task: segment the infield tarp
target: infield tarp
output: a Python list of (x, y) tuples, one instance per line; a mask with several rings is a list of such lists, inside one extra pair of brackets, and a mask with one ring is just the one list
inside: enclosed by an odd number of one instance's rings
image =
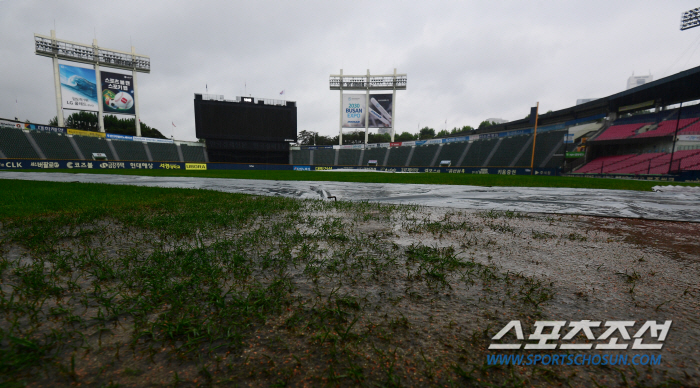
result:
[(568, 214), (700, 222), (700, 192), (687, 191), (679, 192), (648, 192), (617, 190), (510, 187), (488, 187), (448, 185), (336, 182), (285, 181), (183, 177), (162, 177), (104, 174), (82, 174), (0, 171), (0, 179), (8, 179), (136, 185), (140, 186), (207, 189), (225, 192), (313, 199), (327, 199), (334, 195), (338, 200), (361, 201), (484, 210), (512, 210), (520, 212)]

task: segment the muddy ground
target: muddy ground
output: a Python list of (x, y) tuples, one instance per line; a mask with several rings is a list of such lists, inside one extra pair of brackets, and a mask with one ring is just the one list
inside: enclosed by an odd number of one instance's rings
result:
[[(296, 202), (298, 209), (256, 214), (223, 227), (199, 224), (186, 233), (172, 228), (179, 220), (176, 208), (155, 216), (145, 213), (81, 220), (34, 219), (34, 226), (18, 223), (1, 226), (2, 269), (0, 328), (3, 332), (3, 376), (6, 381), (29, 386), (75, 385), (172, 386), (224, 385), (259, 386), (700, 386), (700, 224), (590, 217), (335, 202), (286, 200)], [(634, 338), (617, 340), (629, 346), (622, 350), (488, 350), (490, 343), (533, 344), (534, 321), (566, 321), (561, 336), (570, 331), (569, 321), (601, 321), (601, 327), (591, 330), (598, 339), (608, 321), (635, 321), (628, 333), (631, 337), (649, 320), (673, 322), (661, 350), (632, 350)], [(519, 355), (648, 355), (661, 356), (660, 365), (516, 365), (487, 365), (487, 355)], [(512, 331), (499, 341), (492, 338), (511, 320), (520, 320), (526, 338), (518, 342)], [(549, 343), (605, 343), (609, 340), (588, 340), (581, 333), (572, 341), (557, 340)], [(643, 342), (658, 344), (648, 330)]]

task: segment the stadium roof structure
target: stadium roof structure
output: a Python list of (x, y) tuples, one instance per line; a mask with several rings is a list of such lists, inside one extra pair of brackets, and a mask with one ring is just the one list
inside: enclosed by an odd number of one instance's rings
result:
[[(700, 99), (700, 66), (638, 86), (631, 89), (575, 106), (544, 114), (539, 114), (538, 126), (544, 126), (562, 123), (568, 121), (604, 115), (614, 112), (621, 113), (627, 113), (652, 108), (657, 105), (666, 106)], [(524, 118), (506, 123), (492, 126), (477, 131), (474, 133), (484, 133), (523, 129), (532, 127), (528, 118)]]

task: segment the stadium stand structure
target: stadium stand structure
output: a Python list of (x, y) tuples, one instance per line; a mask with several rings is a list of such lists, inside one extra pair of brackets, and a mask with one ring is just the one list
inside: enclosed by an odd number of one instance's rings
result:
[(21, 129), (13, 128), (0, 128), (0, 150), (6, 158), (29, 159), (39, 159), (40, 157), (34, 149), (27, 138), (27, 136)]
[[(361, 150), (357, 149), (352, 149), (342, 150), (341, 148), (339, 155), (338, 161), (338, 165), (349, 166), (354, 166), (358, 165), (359, 160), (361, 152)], [(318, 164), (314, 158), (313, 165)]]
[(30, 134), (40, 148), (47, 159), (81, 159), (75, 151), (68, 137), (63, 135), (46, 132), (36, 131), (31, 131)]
[(335, 150), (331, 148), (332, 149), (318, 149), (314, 150), (314, 165), (321, 165), (330, 166), (334, 165), (335, 157)]
[(387, 161), (386, 166), (398, 167), (402, 167), (406, 166), (407, 159), (411, 151), (412, 147), (392, 147), (388, 150), (389, 156)]
[(293, 150), (291, 151), (292, 155), (292, 164), (301, 165), (306, 165), (310, 164), (310, 152), (307, 150)]
[(363, 166), (367, 166), (370, 160), (377, 160), (377, 166), (383, 166), (384, 161), (388, 148), (384, 147), (372, 147), (374, 148), (369, 148), (365, 150), (363, 157), (362, 164)]
[(414, 167), (430, 167), (434, 156), (439, 148), (439, 145), (430, 144), (428, 145), (416, 146), (410, 161), (409, 162), (409, 166)]
[(486, 140), (478, 140), (473, 142), (460, 166), (463, 167), (483, 167), (488, 157), (498, 142), (498, 139), (488, 139)]
[(206, 149), (202, 146), (189, 146), (185, 144), (180, 144), (181, 151), (185, 162), (204, 162), (206, 161), (204, 153)]
[(180, 159), (177, 150), (176, 145), (171, 143), (147, 143), (147, 146), (150, 151), (153, 161), (180, 162)]
[(464, 152), (469, 143), (465, 142), (460, 142), (458, 143), (445, 143), (440, 153), (438, 163), (442, 160), (450, 160), (452, 165), (453, 166), (457, 166), (460, 158)]
[(148, 155), (146, 153), (143, 143), (139, 142), (123, 141), (113, 141), (112, 144), (116, 151), (119, 156), (120, 160), (125, 161), (149, 161)]
[(118, 160), (112, 152), (107, 142), (107, 140), (99, 138), (80, 136), (73, 136), (73, 140), (75, 141), (82, 153), (85, 159), (92, 159), (92, 153), (103, 153), (107, 156), (108, 160)]
[(688, 150), (676, 151), (673, 155), (673, 168), (671, 168), (671, 161), (672, 155), (668, 153), (629, 154), (616, 156), (606, 156), (597, 158), (578, 169), (575, 173), (590, 174), (611, 174), (652, 175), (665, 174), (671, 171), (683, 170), (687, 171), (700, 170), (700, 149)]
[(92, 153), (102, 153), (107, 156), (107, 160), (136, 161), (207, 162), (206, 147), (195, 144), (187, 146), (186, 142), (172, 143), (160, 143), (110, 139), (73, 134), (65, 134), (36, 130), (26, 130), (10, 127), (0, 127), (0, 157), (15, 159), (45, 159), (68, 160), (92, 160)]
[(498, 167), (510, 167), (515, 165), (514, 159), (523, 148), (529, 136), (515, 136), (511, 137), (507, 137), (502, 139), (498, 148), (488, 163), (489, 166)]

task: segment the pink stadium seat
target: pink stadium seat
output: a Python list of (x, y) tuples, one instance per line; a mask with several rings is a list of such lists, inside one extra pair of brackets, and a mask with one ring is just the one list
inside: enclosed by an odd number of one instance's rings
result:
[(700, 135), (700, 121), (697, 121), (679, 131), (679, 135)]
[(630, 154), (632, 155), (609, 156), (597, 158), (583, 166), (575, 171), (578, 173), (601, 173), (601, 167), (603, 168), (603, 172), (607, 171), (610, 167), (615, 165), (615, 164), (635, 156), (634, 154)]
[(676, 130), (676, 126), (678, 123), (679, 133), (680, 135), (681, 130), (694, 122), (698, 121), (698, 118), (688, 118), (686, 119), (682, 119), (677, 122), (676, 120), (667, 120), (660, 123), (656, 129), (639, 134), (637, 134), (634, 138), (666, 136), (674, 134)]
[(660, 157), (664, 155), (664, 153), (646, 153), (644, 154), (637, 155), (618, 163), (611, 167), (610, 173), (624, 174), (631, 174), (646, 173), (650, 164), (653, 159)]
[(610, 127), (597, 137), (593, 140), (599, 141), (600, 140), (606, 140), (621, 139), (628, 138), (636, 134), (637, 130), (646, 125), (653, 124), (651, 123), (639, 123), (635, 124), (630, 124), (614, 125)]

